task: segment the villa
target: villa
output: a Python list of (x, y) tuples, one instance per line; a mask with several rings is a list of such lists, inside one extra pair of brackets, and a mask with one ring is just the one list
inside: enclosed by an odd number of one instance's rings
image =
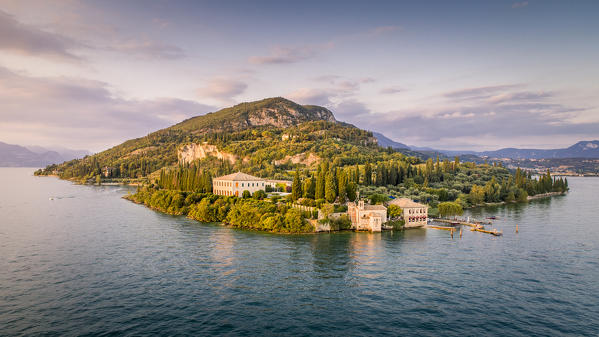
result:
[(257, 177), (241, 172), (237, 172), (235, 173), (219, 177), (213, 179), (213, 193), (217, 195), (228, 196), (233, 196), (240, 197), (246, 190), (252, 194), (259, 190), (265, 190), (266, 186), (269, 186), (275, 188), (277, 184), (281, 185), (282, 184), (286, 186), (291, 186), (291, 182), (283, 180), (270, 180)]
[(357, 205), (353, 202), (348, 202), (348, 210), (347, 212), (352, 224), (352, 228), (359, 230), (368, 230), (374, 232), (380, 232), (383, 224), (387, 221), (387, 208), (382, 205), (375, 205), (365, 204), (363, 200), (358, 200)]
[(413, 228), (422, 227), (427, 224), (428, 210), (428, 206), (426, 205), (415, 202), (410, 199), (406, 198), (400, 198), (389, 201), (389, 205), (394, 205), (399, 206), (402, 210), (402, 215), (405, 222), (404, 228)]

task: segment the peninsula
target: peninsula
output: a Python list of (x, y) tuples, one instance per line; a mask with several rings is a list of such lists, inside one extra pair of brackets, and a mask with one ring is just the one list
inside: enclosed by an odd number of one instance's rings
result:
[[(568, 189), (567, 179), (552, 177), (549, 171), (537, 177), (519, 169), (510, 171), (500, 163), (483, 163), (463, 162), (460, 158), (432, 157), (417, 152), (380, 147), (372, 132), (336, 120), (332, 112), (324, 107), (300, 104), (279, 97), (241, 104), (190, 119), (140, 138), (134, 139), (97, 154), (37, 170), (36, 175), (53, 175), (83, 183), (122, 182), (136, 182), (140, 184), (136, 193), (126, 196), (130, 200), (169, 214), (184, 215), (205, 222), (222, 222), (235, 227), (289, 233), (349, 229), (378, 231), (382, 229), (412, 227), (426, 221), (426, 217), (487, 203), (524, 202), (533, 196), (565, 193)], [(423, 213), (411, 214), (402, 209), (409, 206)]]

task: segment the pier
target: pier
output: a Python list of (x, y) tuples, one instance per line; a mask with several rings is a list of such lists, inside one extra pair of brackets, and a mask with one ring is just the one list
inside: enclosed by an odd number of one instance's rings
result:
[(485, 229), (484, 224), (492, 225), (492, 221), (476, 221), (470, 222), (470, 219), (467, 221), (455, 219), (444, 219), (436, 218), (431, 221), (442, 223), (449, 224), (449, 226), (442, 226), (428, 225), (427, 228), (442, 230), (446, 230), (451, 231), (452, 237), (455, 230), (455, 226), (461, 225), (471, 227), (471, 231), (474, 231), (489, 234), (496, 236), (501, 236), (504, 234), (496, 229), (490, 230)]
[(479, 227), (475, 227), (470, 230), (489, 234), (496, 236), (501, 236), (504, 234), (500, 231), (497, 231), (497, 229), (492, 230), (492, 231), (484, 229), (483, 225)]
[(459, 225), (463, 225), (471, 227), (475, 227), (481, 225), (492, 225), (492, 221), (475, 221), (473, 222), (461, 220), (454, 219), (456, 220), (448, 219), (435, 218), (431, 221), (451, 224), (453, 226)]

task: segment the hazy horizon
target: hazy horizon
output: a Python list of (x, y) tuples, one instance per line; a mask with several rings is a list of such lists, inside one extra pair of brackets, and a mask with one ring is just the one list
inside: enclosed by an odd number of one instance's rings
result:
[(0, 1), (0, 142), (30, 146), (84, 148), (94, 153), (195, 116), (246, 101), (282, 96), (302, 104), (322, 105), (332, 110), (337, 119), (377, 132), (404, 144), (448, 150), (494, 150), (507, 147), (549, 149), (568, 147), (582, 140), (599, 140), (599, 23), (596, 19), (599, 3), (594, 1), (508, 1), (480, 2), (472, 1), (382, 2), (371, 3), (344, 1), (290, 3), (271, 1), (244, 2), (154, 1)]

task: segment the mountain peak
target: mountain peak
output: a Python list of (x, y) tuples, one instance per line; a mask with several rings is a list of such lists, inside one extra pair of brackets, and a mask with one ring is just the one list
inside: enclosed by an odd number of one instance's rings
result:
[(591, 151), (599, 149), (599, 140), (595, 140), (591, 141), (580, 141), (575, 144), (568, 149), (576, 150), (587, 151)]
[(204, 115), (191, 118), (172, 127), (174, 129), (190, 131), (194, 133), (229, 131), (241, 130), (250, 127), (263, 126), (286, 127), (309, 121), (321, 121), (336, 122), (335, 118), (332, 112), (324, 107), (311, 105), (301, 105), (282, 97), (265, 98), (258, 101), (241, 103), (234, 106)]

